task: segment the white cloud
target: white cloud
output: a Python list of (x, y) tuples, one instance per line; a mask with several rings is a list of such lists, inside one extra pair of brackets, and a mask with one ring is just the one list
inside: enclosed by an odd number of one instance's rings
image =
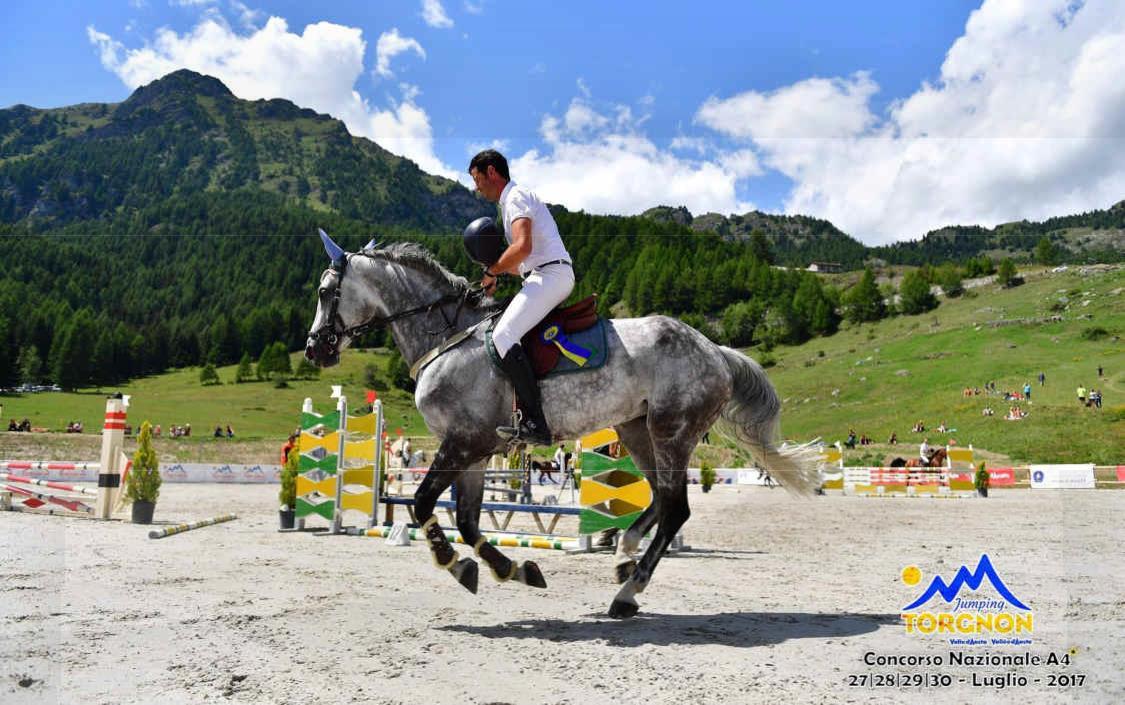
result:
[(467, 13), (474, 14), (479, 14), (483, 13), (484, 7), (484, 2), (474, 3), (469, 0), (464, 0), (463, 5)]
[(439, 28), (448, 28), (453, 27), (454, 23), (445, 12), (440, 0), (422, 0), (422, 17), (426, 24), (432, 27)]
[(413, 51), (425, 60), (426, 56), (425, 50), (415, 39), (401, 36), (395, 27), (388, 32), (381, 34), (377, 42), (376, 51), (377, 58), (375, 72), (381, 77), (392, 77), (393, 73), (390, 69), (390, 62), (393, 57), (407, 51)]
[(795, 181), (785, 205), (786, 211), (821, 216), (870, 243), (919, 237), (929, 230), (949, 224), (995, 224), (1023, 218), (1035, 219), (1105, 207), (1125, 197), (1125, 160), (1109, 156), (1125, 153), (1125, 12), (1115, 0), (1024, 0), (988, 0), (969, 17), (963, 35), (950, 47), (935, 84), (927, 83), (877, 117), (869, 104), (878, 87), (870, 75), (861, 72), (846, 78), (810, 79), (767, 93), (749, 91), (725, 99), (711, 98), (697, 111), (696, 121), (727, 136), (752, 145), (765, 164)]
[(249, 7), (238, 0), (231, 0), (230, 5), (232, 9), (238, 14), (240, 23), (244, 28), (253, 29), (257, 27), (264, 16), (263, 12)]
[(753, 205), (739, 200), (736, 193), (736, 180), (758, 171), (751, 167), (753, 156), (747, 149), (723, 161), (689, 160), (660, 149), (639, 130), (648, 115), (636, 119), (627, 106), (615, 105), (600, 113), (591, 103), (586, 92), (574, 98), (561, 116), (546, 115), (541, 122), (540, 133), (546, 144), (547, 150), (533, 149), (511, 160), (513, 179), (530, 187), (547, 201), (594, 213), (636, 214), (656, 205), (685, 205), (695, 213), (714, 211), (722, 213), (744, 212), (753, 209)]
[(87, 30), (88, 38), (97, 49), (101, 63), (133, 90), (181, 67), (219, 78), (238, 98), (253, 99), (280, 97), (341, 119), (352, 134), (367, 137), (392, 152), (413, 160), (425, 171), (454, 178), (459, 176), (435, 155), (431, 123), (425, 110), (418, 104), (419, 89), (406, 83), (402, 89), (402, 97), (381, 108), (372, 105), (354, 89), (364, 70), (363, 59), (366, 46), (361, 29), (325, 22), (307, 25), (301, 34), (291, 33), (284, 18), (270, 17), (262, 28), (241, 35), (219, 18), (207, 16), (193, 29), (181, 35), (163, 28), (141, 48), (131, 49), (91, 26)]
[(202, 7), (216, 4), (219, 0), (169, 0), (169, 5), (175, 7)]

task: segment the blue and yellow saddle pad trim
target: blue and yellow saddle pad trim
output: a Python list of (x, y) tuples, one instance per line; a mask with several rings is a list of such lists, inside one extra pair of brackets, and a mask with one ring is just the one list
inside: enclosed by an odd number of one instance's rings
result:
[[(600, 317), (592, 327), (576, 333), (563, 333), (561, 326), (551, 325), (539, 331), (536, 345), (553, 345), (559, 352), (558, 361), (553, 368), (539, 377), (540, 379), (555, 375), (587, 371), (601, 368), (607, 363), (608, 351), (606, 320)], [(493, 364), (500, 367), (500, 359), (493, 342), (492, 336), (495, 321), (489, 327), (485, 335), (486, 350)], [(526, 335), (522, 342), (527, 343)]]

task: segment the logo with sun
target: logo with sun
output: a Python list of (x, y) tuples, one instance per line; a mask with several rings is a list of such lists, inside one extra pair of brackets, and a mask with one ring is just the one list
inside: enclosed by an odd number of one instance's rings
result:
[(917, 585), (921, 580), (922, 574), (919, 568), (914, 565), (910, 565), (903, 568), (901, 574), (901, 579), (903, 583), (909, 586)]

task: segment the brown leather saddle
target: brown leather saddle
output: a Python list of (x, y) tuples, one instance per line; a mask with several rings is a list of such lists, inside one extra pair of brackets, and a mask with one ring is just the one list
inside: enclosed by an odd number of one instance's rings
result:
[(541, 378), (553, 370), (559, 362), (561, 352), (558, 346), (544, 339), (544, 331), (554, 326), (566, 334), (578, 333), (592, 328), (598, 321), (596, 293), (570, 306), (556, 308), (545, 317), (541, 322), (522, 338), (521, 343), (525, 351), (529, 355), (536, 376)]

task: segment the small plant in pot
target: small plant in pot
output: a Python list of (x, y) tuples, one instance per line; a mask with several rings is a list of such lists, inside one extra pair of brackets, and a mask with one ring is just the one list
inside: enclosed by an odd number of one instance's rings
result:
[(139, 524), (151, 524), (155, 506), (162, 482), (157, 457), (152, 444), (152, 431), (150, 422), (145, 421), (141, 427), (137, 448), (133, 456), (132, 466), (128, 472), (126, 484), (126, 496), (132, 503), (132, 522)]
[(299, 462), (300, 454), (297, 449), (293, 448), (288, 453), (285, 465), (283, 466), (280, 478), (281, 482), (281, 488), (278, 495), (281, 505), (279, 511), (280, 525), (281, 529), (292, 529), (295, 525), (296, 479), (299, 472)]
[(979, 467), (974, 477), (974, 485), (979, 495), (987, 498), (990, 481), (990, 477), (985, 467), (985, 463), (981, 462)]
[(700, 470), (700, 482), (704, 493), (710, 492), (711, 488), (715, 483), (717, 475), (716, 471), (711, 466), (709, 463), (703, 463)]

